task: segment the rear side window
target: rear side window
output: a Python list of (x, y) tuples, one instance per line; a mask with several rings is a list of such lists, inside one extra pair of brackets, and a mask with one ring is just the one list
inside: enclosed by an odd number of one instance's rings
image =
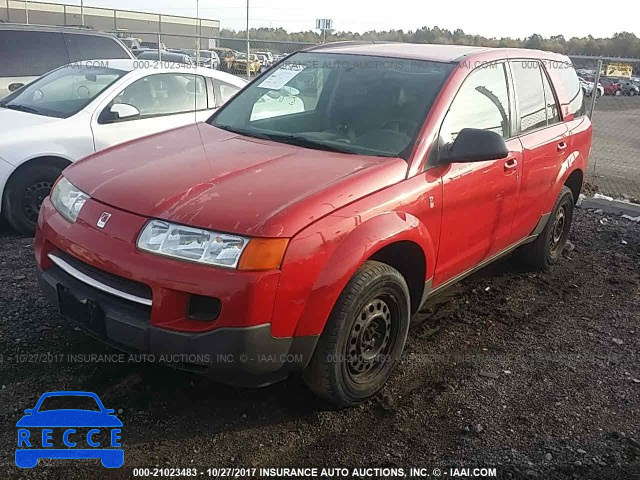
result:
[(223, 82), (218, 82), (219, 89), (220, 93), (220, 105), (224, 104), (236, 94), (239, 90), (241, 89), (237, 87)]
[(62, 33), (0, 30), (0, 77), (39, 76), (61, 66), (68, 64), (69, 60)]
[(531, 60), (529, 61), (516, 61), (512, 62), (512, 69), (519, 108), (520, 116), (521, 133), (525, 133), (540, 128), (547, 126), (547, 108), (542, 78), (541, 66), (539, 62)]
[(124, 48), (113, 39), (106, 37), (81, 34), (64, 34), (71, 62), (100, 59), (126, 59), (130, 58)]

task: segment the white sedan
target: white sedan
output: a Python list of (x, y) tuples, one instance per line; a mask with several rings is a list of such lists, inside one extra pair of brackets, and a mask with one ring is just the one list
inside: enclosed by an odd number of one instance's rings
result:
[(221, 71), (153, 61), (131, 60), (98, 60), (79, 64), (71, 64), (55, 70), (0, 100), (0, 183), (1, 213), (16, 230), (28, 234), (34, 232), (40, 205), (63, 169), (72, 162), (109, 147), (145, 136), (205, 120), (219, 107), (246, 85), (246, 81)]

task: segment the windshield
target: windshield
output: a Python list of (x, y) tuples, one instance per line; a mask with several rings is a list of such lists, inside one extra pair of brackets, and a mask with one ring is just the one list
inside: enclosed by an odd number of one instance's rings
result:
[(95, 68), (88, 66), (80, 66), (72, 64), (53, 71), (1, 100), (0, 107), (46, 116), (61, 118), (67, 118), (77, 113), (84, 108), (106, 89), (128, 72), (107, 68)]
[(304, 52), (294, 55), (240, 92), (209, 121), (212, 125), (240, 134), (313, 148), (357, 154), (408, 158), (416, 138), (427, 114), (446, 79), (453, 70), (453, 64), (403, 59), (354, 55)]

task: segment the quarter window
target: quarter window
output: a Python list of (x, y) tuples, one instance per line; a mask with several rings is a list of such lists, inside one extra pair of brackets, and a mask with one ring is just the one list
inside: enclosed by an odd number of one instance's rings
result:
[(460, 89), (452, 104), (441, 129), (441, 137), (444, 144), (453, 142), (461, 130), (465, 128), (472, 128), (492, 131), (499, 134), (506, 139), (510, 137), (510, 115), (509, 96), (504, 63), (493, 63), (481, 68), (471, 73)]
[(516, 61), (512, 62), (512, 68), (515, 86), (515, 90), (519, 101), (520, 121), (521, 126), (520, 131), (523, 133), (547, 126), (547, 108), (544, 89), (542, 81), (542, 74), (541, 65), (536, 61), (531, 60), (529, 61)]
[(221, 104), (225, 103), (230, 99), (240, 90), (240, 88), (223, 82), (219, 82), (219, 85)]
[(139, 109), (141, 117), (166, 115), (186, 113), (196, 110), (203, 110), (207, 108), (207, 93), (205, 79), (200, 76), (188, 74), (163, 74), (151, 75), (138, 80), (123, 90), (112, 103), (121, 103), (131, 105)]

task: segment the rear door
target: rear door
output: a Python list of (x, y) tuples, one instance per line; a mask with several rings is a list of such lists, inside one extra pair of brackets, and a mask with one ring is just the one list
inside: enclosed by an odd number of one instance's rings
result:
[(512, 223), (516, 209), (522, 168), (522, 147), (517, 138), (513, 138), (512, 104), (513, 96), (509, 86), (507, 65), (503, 62), (487, 65), (470, 73), (454, 99), (442, 126), (440, 135), (442, 144), (451, 144), (462, 128), (476, 128), (494, 131), (505, 139), (509, 152), (508, 157), (502, 160), (451, 164), (443, 176), (443, 208), (441, 238), (434, 282), (434, 288), (468, 271), (509, 246)]
[(12, 91), (46, 73), (54, 69), (69, 63), (69, 58), (62, 34), (58, 32), (43, 32), (20, 30), (8, 30), (0, 29), (0, 99), (10, 93), (10, 85)]
[(523, 149), (523, 161), (522, 182), (516, 215), (514, 219), (511, 242), (523, 239), (533, 233), (544, 215), (549, 213), (546, 209), (546, 201), (557, 182), (559, 167), (570, 150), (568, 128), (561, 118), (556, 95), (552, 87), (547, 74), (541, 63), (536, 60), (519, 60), (510, 62), (515, 87), (519, 138)]
[[(137, 80), (122, 89), (98, 109), (92, 122), (96, 151), (135, 139), (206, 120), (214, 110), (215, 106), (213, 94), (208, 92), (208, 83), (204, 76), (175, 72), (147, 75)], [(114, 119), (109, 113), (113, 104), (125, 104), (136, 108), (140, 114), (128, 118)]]

